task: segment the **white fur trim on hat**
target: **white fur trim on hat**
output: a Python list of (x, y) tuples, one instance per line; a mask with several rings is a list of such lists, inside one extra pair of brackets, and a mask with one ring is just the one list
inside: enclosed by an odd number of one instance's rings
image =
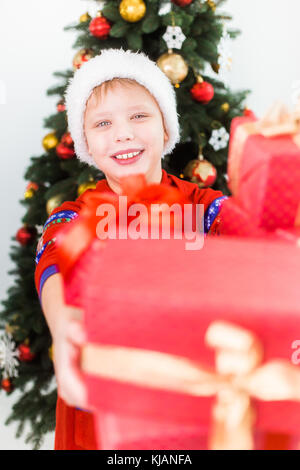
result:
[(116, 77), (133, 79), (146, 88), (154, 96), (158, 103), (163, 116), (166, 128), (169, 138), (164, 147), (162, 157), (167, 154), (171, 153), (175, 146), (180, 140), (180, 131), (176, 106), (176, 95), (172, 84), (166, 75), (161, 71), (159, 67), (142, 52), (133, 52), (129, 50), (117, 49), (110, 48), (102, 50), (100, 54), (86, 62), (78, 69), (70, 80), (65, 93), (65, 99), (68, 122), (68, 129), (71, 134), (74, 143), (76, 155), (81, 161), (93, 166), (97, 166), (94, 161), (87, 148), (84, 132), (84, 115), (87, 102), (94, 88), (105, 81), (110, 80)]

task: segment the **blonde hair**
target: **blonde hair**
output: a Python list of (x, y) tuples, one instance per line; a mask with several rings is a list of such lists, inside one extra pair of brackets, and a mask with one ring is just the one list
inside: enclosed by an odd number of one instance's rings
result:
[(135, 80), (134, 79), (126, 78), (115, 77), (115, 78), (105, 81), (93, 89), (88, 100), (86, 104), (85, 113), (86, 114), (89, 101), (90, 102), (95, 101), (95, 105), (97, 105), (100, 99), (101, 102), (102, 97), (106, 96), (106, 95), (109, 90), (113, 90), (119, 85), (130, 87), (137, 85), (144, 88), (152, 97), (155, 101), (160, 111), (162, 119), (164, 129), (166, 130), (164, 117), (159, 105), (156, 99), (149, 91), (149, 90)]

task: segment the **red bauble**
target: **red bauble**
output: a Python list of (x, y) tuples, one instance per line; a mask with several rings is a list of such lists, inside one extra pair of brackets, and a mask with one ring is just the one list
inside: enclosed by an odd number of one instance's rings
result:
[(182, 7), (187, 6), (191, 4), (193, 0), (172, 0), (173, 3), (178, 6)]
[(70, 132), (68, 132), (64, 134), (61, 139), (61, 144), (62, 144), (68, 147), (73, 147), (74, 145), (73, 139), (72, 138)]
[(33, 182), (29, 182), (26, 187), (26, 190), (33, 189), (34, 191), (38, 190), (39, 187), (37, 183)]
[(250, 109), (246, 107), (244, 110), (243, 115), (247, 117), (256, 118), (256, 117), (253, 111)]
[(57, 105), (57, 111), (59, 112), (63, 112), (65, 111), (66, 107), (63, 101), (60, 101)]
[(59, 157), (63, 159), (69, 159), (74, 157), (75, 153), (74, 149), (67, 146), (61, 143), (56, 146), (56, 153), (58, 156)]
[(213, 185), (216, 180), (217, 176), (217, 171), (215, 167), (208, 161), (202, 158), (202, 159), (191, 160), (186, 167), (183, 173), (189, 178), (191, 182), (196, 183), (201, 188), (206, 188)]
[(111, 27), (107, 19), (102, 16), (98, 16), (92, 20), (89, 25), (89, 30), (92, 35), (100, 39), (106, 39), (110, 31)]
[(197, 101), (203, 103), (201, 104), (206, 104), (210, 102), (214, 96), (214, 88), (210, 83), (203, 81), (202, 82), (194, 84), (190, 91), (191, 94), (193, 98)]
[(2, 379), (1, 384), (1, 388), (7, 392), (10, 392), (12, 389), (13, 388), (11, 380), (8, 378), (4, 378), (6, 379)]
[(21, 245), (25, 246), (32, 242), (35, 238), (37, 233), (36, 229), (33, 227), (28, 227), (24, 226), (19, 229), (16, 234), (16, 239)]
[(22, 344), (18, 346), (19, 356), (19, 360), (23, 362), (28, 362), (32, 361), (35, 357), (35, 354), (31, 353), (30, 348), (29, 346), (25, 344)]

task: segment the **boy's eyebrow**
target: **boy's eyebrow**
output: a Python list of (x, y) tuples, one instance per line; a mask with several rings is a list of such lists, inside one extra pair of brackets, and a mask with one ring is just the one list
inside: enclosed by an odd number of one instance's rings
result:
[[(137, 109), (142, 109), (149, 110), (150, 112), (150, 108), (145, 104), (139, 104), (137, 105), (129, 106), (127, 109), (130, 111)], [(111, 115), (111, 112), (98, 112), (100, 113), (95, 113), (94, 118), (98, 117)]]

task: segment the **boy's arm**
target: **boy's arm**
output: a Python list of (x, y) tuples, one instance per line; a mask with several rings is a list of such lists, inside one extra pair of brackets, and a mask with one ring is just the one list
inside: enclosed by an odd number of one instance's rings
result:
[[(77, 201), (69, 201), (65, 202), (60, 206), (53, 210), (44, 225), (42, 234), (37, 245), (35, 263), (36, 263), (35, 274), (34, 278), (36, 290), (38, 294), (41, 305), (43, 307), (41, 296), (45, 284), (49, 277), (59, 273), (59, 269), (56, 254), (56, 236), (58, 232), (62, 227), (76, 219), (85, 203), (82, 195), (75, 200)], [(84, 194), (93, 190), (86, 190)]]
[(43, 307), (43, 311), (51, 334), (53, 339), (55, 335), (55, 328), (58, 322), (58, 317), (64, 304), (63, 284), (62, 275), (58, 272), (47, 279), (44, 285), (41, 296), (41, 303)]

